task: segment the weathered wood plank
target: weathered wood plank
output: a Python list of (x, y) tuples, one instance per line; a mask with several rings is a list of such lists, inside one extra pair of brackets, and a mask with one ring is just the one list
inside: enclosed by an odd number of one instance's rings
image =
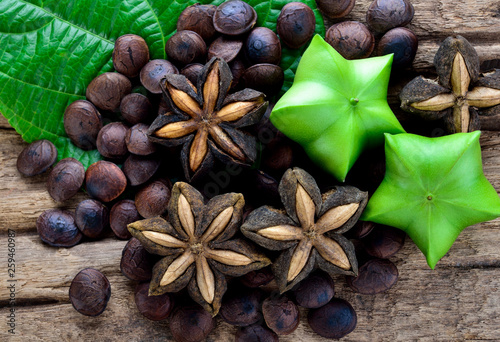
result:
[(12, 129), (12, 128), (5, 117), (0, 113), (0, 129)]

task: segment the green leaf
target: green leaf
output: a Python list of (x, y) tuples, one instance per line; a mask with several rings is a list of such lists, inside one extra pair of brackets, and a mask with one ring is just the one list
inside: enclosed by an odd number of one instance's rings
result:
[[(80, 160), (86, 167), (101, 158), (97, 151), (83, 151), (72, 144), (65, 134), (62, 119), (65, 108), (73, 101), (85, 98), (85, 90), (90, 81), (99, 74), (113, 70), (111, 57), (115, 39), (124, 34), (133, 33), (142, 36), (148, 43), (152, 59), (165, 58), (164, 46), (166, 41), (175, 31), (178, 16), (187, 7), (196, 3), (219, 5), (224, 0), (189, 0), (185, 1), (137, 0), (1, 0), (0, 5), (0, 111), (26, 142), (30, 142), (44, 138), (53, 141), (59, 152), (58, 158), (73, 157)], [(259, 24), (275, 29), (277, 17), (281, 8), (287, 1), (256, 1), (250, 1), (259, 15)], [(294, 73), (293, 65), (301, 52), (283, 50), (283, 65), (286, 70), (286, 84), (291, 83)], [(324, 25), (313, 0), (303, 1), (314, 9), (317, 20), (316, 32), (324, 34)]]

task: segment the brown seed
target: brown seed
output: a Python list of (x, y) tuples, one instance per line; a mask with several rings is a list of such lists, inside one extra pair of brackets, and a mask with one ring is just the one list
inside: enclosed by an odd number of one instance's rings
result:
[(274, 275), (270, 267), (266, 267), (255, 271), (251, 271), (240, 278), (241, 283), (247, 287), (254, 288), (265, 285), (272, 281), (274, 279)]
[(65, 201), (72, 197), (79, 191), (83, 184), (85, 177), (85, 170), (82, 164), (77, 160), (73, 158), (64, 158), (50, 171), (47, 181), (48, 192), (55, 201)]
[(308, 42), (314, 34), (316, 19), (311, 8), (305, 4), (300, 2), (292, 2), (287, 4), (283, 7), (277, 20), (277, 32), (283, 42), (288, 46), (292, 48), (299, 48)]
[(84, 235), (90, 238), (96, 238), (101, 237), (103, 233), (109, 225), (109, 211), (107, 207), (97, 200), (88, 199), (79, 203), (75, 210), (75, 223), (82, 233)]
[(93, 79), (87, 87), (86, 94), (87, 99), (100, 109), (104, 110), (113, 111), (118, 109), (121, 101), (125, 96), (131, 92), (131, 82), (127, 77), (119, 73), (113, 72), (106, 72)]
[(150, 119), (153, 112), (151, 103), (147, 97), (141, 94), (137, 93), (132, 93), (125, 96), (122, 100), (120, 104), (120, 111), (123, 118), (124, 119), (131, 124), (137, 124), (142, 122), (146, 122)]
[(246, 57), (251, 64), (267, 63), (272, 64), (279, 64), (281, 60), (281, 45), (279, 39), (275, 33), (266, 27), (258, 27), (253, 29), (246, 39), (244, 52)]
[(151, 320), (156, 321), (165, 320), (169, 315), (173, 308), (173, 298), (167, 293), (162, 295), (154, 296), (149, 296), (149, 282), (143, 283), (137, 285), (135, 289), (135, 302), (138, 309), (141, 314), (147, 318)]
[(383, 35), (378, 44), (377, 51), (377, 55), (384, 55), (392, 53), (394, 54), (392, 67), (396, 69), (411, 67), (416, 55), (418, 47), (418, 38), (411, 30), (402, 27), (398, 27), (390, 30)]
[(270, 297), (264, 300), (262, 307), (262, 312), (266, 323), (269, 328), (279, 335), (286, 335), (291, 333), (298, 327), (299, 321), (299, 310), (295, 303), (286, 296), (283, 295), (279, 297)]
[(280, 337), (276, 334), (271, 330), (266, 327), (259, 324), (255, 324), (249, 326), (238, 329), (235, 335), (235, 342), (278, 342)]
[(321, 336), (327, 338), (340, 339), (354, 330), (357, 323), (357, 317), (356, 313), (352, 307), (346, 300), (335, 298), (327, 304), (319, 308), (309, 310), (308, 317), (308, 323), (312, 330)]
[(368, 57), (373, 52), (375, 45), (375, 39), (373, 35), (364, 24), (356, 21), (346, 21), (332, 25), (328, 30), (324, 39), (341, 54), (345, 58), (350, 60), (364, 58)]
[(209, 60), (214, 57), (218, 57), (224, 59), (228, 63), (232, 61), (239, 53), (243, 45), (243, 41), (241, 39), (233, 38), (225, 36), (220, 36), (219, 38), (215, 39), (209, 47), (208, 52), (208, 58)]
[(251, 30), (256, 23), (257, 19), (257, 14), (253, 7), (241, 0), (230, 0), (232, 1), (227, 1), (218, 6), (213, 19), (215, 29), (220, 33), (233, 36), (243, 34)]
[(200, 306), (187, 306), (183, 307), (179, 307), (175, 309), (170, 318), (169, 323), (170, 330), (175, 341), (180, 342), (196, 342), (205, 340), (206, 338), (215, 327), (215, 320), (210, 313), (206, 311)]
[(177, 31), (188, 30), (193, 31), (197, 33), (206, 41), (210, 41), (214, 36), (216, 32), (213, 23), (213, 17), (217, 7), (214, 5), (207, 4), (207, 5), (195, 4), (190, 6), (183, 10), (179, 17), (177, 21)]
[(283, 70), (279, 66), (272, 64), (257, 64), (246, 69), (242, 76), (245, 87), (260, 91), (264, 93), (268, 96), (271, 96), (278, 93), (283, 85), (284, 79), (284, 74)]
[(146, 251), (138, 239), (134, 238), (131, 238), (122, 251), (122, 255), (120, 263), (120, 267), (122, 274), (131, 280), (138, 281), (149, 281), (152, 276), (152, 271), (155, 261), (154, 257)]
[(80, 271), (74, 278), (69, 289), (69, 298), (74, 308), (80, 313), (87, 316), (98, 316), (104, 311), (111, 296), (111, 288), (108, 279), (100, 272), (91, 268), (87, 268)]
[(355, 4), (355, 0), (316, 0), (316, 3), (320, 11), (326, 16), (333, 19), (337, 18), (341, 18), (347, 16), (352, 10)]
[(374, 229), (362, 240), (365, 247), (366, 252), (375, 257), (379, 258), (386, 259), (394, 255), (403, 247), (406, 235), (404, 231), (396, 228), (383, 225), (375, 225)]
[(247, 326), (255, 323), (262, 319), (261, 308), (263, 295), (262, 291), (255, 289), (249, 289), (241, 288), (236, 291), (233, 291), (224, 295), (221, 307), (219, 313), (223, 320), (230, 324), (237, 326)]
[(87, 193), (92, 197), (104, 202), (110, 202), (122, 194), (127, 185), (127, 180), (121, 169), (116, 164), (106, 161), (98, 161), (87, 168), (85, 179)]
[(140, 220), (140, 216), (135, 206), (134, 201), (126, 199), (118, 202), (114, 204), (110, 212), (110, 226), (113, 231), (118, 238), (126, 240), (130, 239), (132, 236), (128, 230), (127, 225), (133, 222)]
[(237, 58), (230, 62), (229, 64), (233, 78), (231, 85), (231, 89), (235, 89), (239, 88), (240, 80), (243, 74), (246, 69), (246, 67), (244, 63), (241, 58)]
[(75, 224), (73, 215), (69, 212), (58, 209), (50, 209), (45, 211), (37, 218), (36, 225), (37, 231), (42, 241), (54, 247), (71, 247), (79, 243), (82, 239), (82, 235)]
[(160, 85), (160, 81), (168, 74), (178, 74), (177, 68), (170, 62), (166, 60), (160, 59), (155, 59), (147, 63), (142, 69), (140, 73), (140, 80), (142, 85), (150, 92), (154, 94), (161, 94), (162, 92)]
[(114, 69), (118, 72), (128, 77), (132, 78), (138, 76), (141, 69), (149, 60), (149, 49), (145, 40), (140, 36), (132, 34), (121, 35), (117, 40), (116, 39), (112, 57)]
[(32, 176), (40, 174), (46, 171), (56, 161), (58, 153), (56, 148), (53, 143), (44, 139), (33, 142), (23, 149), (19, 155), (17, 161), (17, 168), (20, 173), (26, 176)]
[(125, 157), (128, 152), (127, 147), (125, 142), (125, 138), (128, 132), (129, 128), (120, 122), (112, 122), (102, 128), (99, 133), (97, 139), (97, 148), (100, 154), (105, 157), (108, 158), (116, 159)]
[(326, 272), (315, 272), (299, 283), (293, 290), (296, 302), (299, 305), (306, 308), (318, 308), (328, 303), (333, 297), (335, 293), (334, 288), (334, 283), (331, 277)]
[(136, 155), (140, 155), (144, 156), (149, 155), (156, 152), (156, 145), (148, 139), (147, 132), (149, 128), (149, 125), (139, 123), (130, 128), (127, 132), (125, 139), (125, 141), (128, 151)]
[(199, 63), (192, 63), (183, 68), (180, 73), (186, 77), (187, 77), (190, 82), (195, 86), (197, 85), (198, 79), (200, 77), (202, 69), (203, 69), (203, 65)]
[(356, 292), (363, 294), (371, 295), (384, 292), (390, 289), (397, 282), (398, 276), (398, 271), (396, 266), (391, 261), (384, 259), (372, 259), (359, 268), (358, 277), (347, 276), (347, 284)]
[(140, 215), (145, 218), (150, 218), (159, 215), (163, 214), (167, 209), (167, 205), (169, 201), (171, 193), (169, 187), (163, 182), (158, 180), (150, 183), (143, 187), (136, 193), (135, 200), (135, 204)]
[(395, 27), (404, 26), (411, 22), (414, 14), (414, 9), (409, 0), (374, 0), (370, 5), (367, 11), (366, 17), (366, 21), (371, 30), (378, 34), (382, 34)]
[(160, 159), (156, 156), (140, 156), (131, 154), (125, 161), (123, 165), (123, 171), (132, 186), (140, 185), (146, 182), (155, 174), (158, 169), (160, 165)]
[(102, 122), (102, 118), (96, 107), (91, 102), (84, 100), (76, 100), (67, 107), (64, 114), (64, 126), (66, 134), (75, 145), (85, 150), (95, 149), (97, 136), (103, 125)]
[(193, 31), (185, 30), (176, 32), (172, 37), (170, 37), (166, 43), (165, 50), (169, 59), (175, 63), (182, 66), (196, 62), (205, 62), (207, 53), (207, 49), (206, 44), (201, 36)]
[(346, 234), (355, 239), (360, 239), (365, 237), (369, 235), (372, 230), (375, 226), (375, 223), (368, 221), (357, 221), (355, 225)]

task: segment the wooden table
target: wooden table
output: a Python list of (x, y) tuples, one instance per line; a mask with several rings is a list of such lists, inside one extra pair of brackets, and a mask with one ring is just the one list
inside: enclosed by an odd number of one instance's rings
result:
[[(135, 307), (133, 292), (135, 284), (120, 274), (119, 262), (125, 242), (112, 238), (80, 244), (72, 248), (53, 248), (42, 243), (36, 233), (35, 222), (39, 214), (46, 209), (58, 207), (73, 209), (86, 195), (81, 194), (61, 206), (53, 201), (45, 190), (46, 175), (29, 178), (21, 177), (15, 166), (17, 156), (26, 144), (0, 115), (0, 278), (0, 341), (113, 341), (117, 340), (138, 341), (162, 341), (171, 339), (166, 322), (151, 322), (141, 316)], [(344, 341), (435, 341), (500, 340), (500, 219), (493, 221), (469, 227), (461, 234), (449, 252), (433, 271), (428, 268), (423, 256), (410, 240), (392, 260), (398, 267), (400, 274), (399, 282), (386, 293), (368, 296), (353, 293), (346, 285), (343, 277), (336, 278), (336, 296), (348, 300), (357, 311), (358, 325), (354, 332), (345, 337)], [(462, 34), (475, 46), (482, 61), (500, 57), (500, 12), (498, 3), (487, 0), (413, 0), (415, 16), (410, 28), (419, 36), (420, 44), (414, 67), (416, 73), (432, 73), (432, 60), (440, 42), (449, 35)], [(97, 318), (86, 317), (76, 312), (69, 303), (68, 288), (73, 277), (84, 267), (99, 268), (112, 283), (112, 294), (106, 311)], [(481, 141), (485, 174), (496, 189), (500, 189), (500, 121), (484, 120)], [(282, 337), (281, 341), (325, 341), (309, 328), (303, 310), (299, 328), (291, 335)], [(15, 282), (9, 283), (6, 264), (8, 251), (7, 230), (15, 230)], [(218, 319), (216, 330), (209, 335), (209, 341), (232, 341), (235, 328)], [(10, 293), (9, 284), (15, 284), (15, 335), (8, 334), (7, 317), (11, 312), (7, 306)], [(363, 22), (370, 0), (359, 0), (349, 18)], [(396, 104), (398, 91), (405, 82), (391, 85), (389, 101)]]

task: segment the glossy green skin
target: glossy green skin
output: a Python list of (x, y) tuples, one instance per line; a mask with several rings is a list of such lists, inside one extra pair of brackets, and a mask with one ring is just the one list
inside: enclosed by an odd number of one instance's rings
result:
[(433, 269), (438, 261), (446, 254), (462, 230), (471, 225), (494, 219), (500, 216), (500, 199), (496, 191), (483, 174), (479, 140), (480, 131), (468, 133), (460, 133), (437, 138), (429, 138), (410, 134), (386, 135), (385, 149), (386, 157), (386, 173), (384, 179), (369, 201), (361, 219), (396, 227), (405, 231), (425, 255), (429, 266)]
[(393, 55), (356, 60), (346, 60), (318, 35), (316, 35), (300, 61), (292, 87), (283, 96), (274, 107), (270, 118), (273, 124), (287, 136), (301, 145), (313, 161), (341, 181), (344, 181), (347, 174), (363, 150), (382, 144), (384, 139), (383, 133), (402, 133), (404, 130), (389, 107), (387, 100), (387, 91)]

